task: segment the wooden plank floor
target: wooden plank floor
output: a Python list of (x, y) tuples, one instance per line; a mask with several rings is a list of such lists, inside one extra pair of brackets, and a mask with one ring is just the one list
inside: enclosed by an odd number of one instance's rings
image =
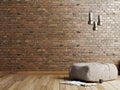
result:
[(76, 86), (72, 85), (60, 84), (60, 82), (65, 81), (67, 81), (68, 76), (66, 75), (46, 75), (40, 74), (20, 73), (13, 73), (15, 74), (7, 73), (0, 73), (0, 90), (120, 90), (120, 75), (119, 78), (117, 80), (105, 82), (102, 84), (97, 84), (97, 86), (88, 86), (90, 87)]

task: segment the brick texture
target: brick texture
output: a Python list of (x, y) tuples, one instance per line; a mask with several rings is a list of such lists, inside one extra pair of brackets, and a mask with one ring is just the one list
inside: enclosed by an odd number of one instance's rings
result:
[[(70, 65), (74, 63), (81, 62), (107, 62), (114, 63), (118, 65), (120, 61), (120, 0), (25, 0), (18, 1), (12, 0), (0, 0), (0, 70), (38, 70), (54, 70), (52, 71), (61, 70), (68, 70)], [(102, 14), (103, 18), (103, 25), (98, 27), (98, 31), (93, 31), (93, 25), (88, 25), (88, 14), (92, 9), (94, 16), (94, 20), (97, 21), (97, 16)]]

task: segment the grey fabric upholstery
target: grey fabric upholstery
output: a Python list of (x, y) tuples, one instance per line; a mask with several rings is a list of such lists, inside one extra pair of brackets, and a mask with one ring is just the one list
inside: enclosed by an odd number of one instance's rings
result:
[(108, 63), (104, 64), (100, 63), (75, 63), (77, 64), (73, 64), (70, 69), (69, 74), (69, 75), (71, 79), (75, 79), (79, 80), (88, 81), (97, 82), (101, 79), (104, 81), (116, 79), (118, 76), (118, 72), (117, 67), (113, 64)]

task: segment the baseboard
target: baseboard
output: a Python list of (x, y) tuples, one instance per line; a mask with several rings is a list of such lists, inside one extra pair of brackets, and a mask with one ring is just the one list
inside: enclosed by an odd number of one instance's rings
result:
[(1, 71), (1, 73), (9, 73), (14, 74), (12, 73), (19, 74), (24, 74), (22, 73), (27, 74), (36, 74), (49, 75), (67, 75), (68, 73), (68, 71)]

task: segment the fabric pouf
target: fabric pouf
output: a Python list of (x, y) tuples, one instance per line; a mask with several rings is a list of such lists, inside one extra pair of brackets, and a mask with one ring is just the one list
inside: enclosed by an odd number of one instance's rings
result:
[(84, 81), (99, 82), (99, 80), (103, 80), (104, 81), (116, 79), (118, 76), (118, 71), (117, 67), (113, 64), (108, 63), (102, 64), (104, 63), (75, 63), (77, 64), (73, 64), (70, 69), (69, 74), (69, 75), (71, 79), (75, 79)]

